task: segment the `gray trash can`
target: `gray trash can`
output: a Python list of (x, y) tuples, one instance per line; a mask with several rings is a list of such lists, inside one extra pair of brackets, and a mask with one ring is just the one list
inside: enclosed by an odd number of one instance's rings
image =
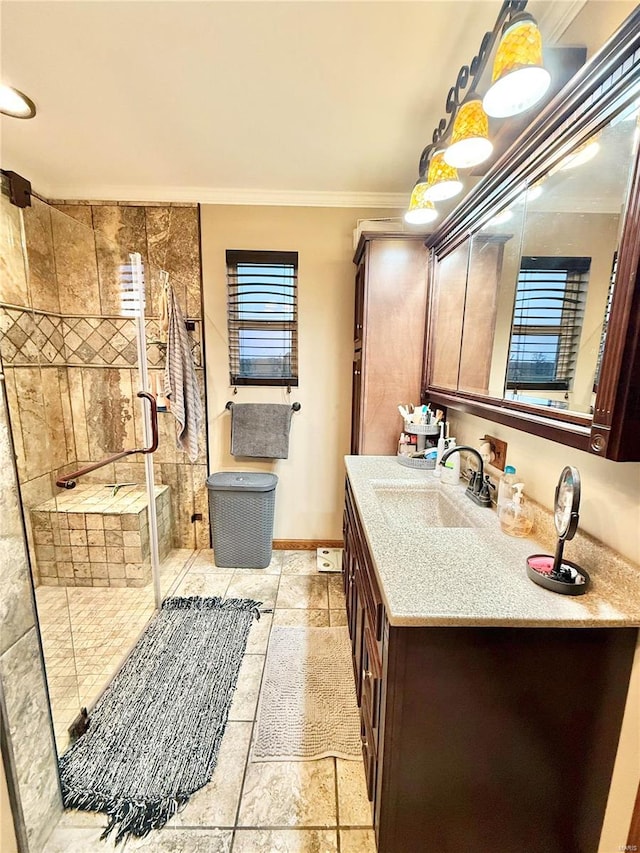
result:
[(252, 568), (266, 568), (271, 560), (276, 486), (279, 478), (275, 475), (268, 473), (238, 472), (219, 472), (209, 476), (206, 481), (209, 497), (209, 511), (212, 532), (215, 564), (219, 567)]

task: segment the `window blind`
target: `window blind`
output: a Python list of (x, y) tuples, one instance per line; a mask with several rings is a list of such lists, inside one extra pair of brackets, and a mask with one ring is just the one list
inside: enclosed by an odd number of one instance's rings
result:
[(507, 374), (507, 389), (515, 389), (568, 391), (572, 384), (583, 321), (585, 300), (591, 259), (582, 257), (542, 257), (524, 256), (521, 261), (516, 292)]
[(231, 385), (298, 385), (297, 276), (298, 254), (293, 252), (227, 250), (226, 255), (227, 268), (229, 355)]

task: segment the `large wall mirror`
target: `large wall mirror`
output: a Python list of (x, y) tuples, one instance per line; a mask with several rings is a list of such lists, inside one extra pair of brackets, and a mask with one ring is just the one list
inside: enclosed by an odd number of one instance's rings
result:
[[(593, 91), (576, 111), (576, 131), (572, 131), (569, 112), (565, 118), (565, 136), (549, 134), (548, 151), (530, 150), (530, 164), (511, 174), (504, 163), (502, 188), (494, 177), (493, 199), (482, 215), (482, 187), (478, 188), (476, 210), (469, 199), (465, 216), (451, 216), (432, 240), (433, 266), (431, 317), (425, 366), (426, 394), (440, 402), (490, 417), (492, 408), (505, 416), (494, 418), (509, 423), (520, 411), (527, 431), (545, 418), (568, 426), (567, 443), (604, 453), (609, 435), (593, 440), (593, 425), (605, 410), (596, 402), (603, 383), (613, 381), (602, 374), (623, 240), (627, 242), (624, 295), (618, 295), (615, 339), (620, 348), (621, 322), (633, 322), (631, 305), (637, 298), (638, 256), (638, 147), (640, 139), (640, 87), (637, 70), (625, 87), (615, 85), (619, 71), (603, 75), (599, 109)], [(563, 441), (562, 435), (542, 430), (538, 433)], [(632, 55), (639, 69), (640, 52)]]

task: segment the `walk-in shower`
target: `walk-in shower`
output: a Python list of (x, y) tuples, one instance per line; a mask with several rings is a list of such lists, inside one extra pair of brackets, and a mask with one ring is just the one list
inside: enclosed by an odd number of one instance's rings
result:
[(198, 258), (197, 209), (96, 203), (53, 206), (33, 196), (30, 207), (18, 209), (3, 191), (0, 203), (0, 364), (4, 381), (57, 745), (60, 751), (69, 743), (68, 729), (83, 707), (89, 709), (112, 678), (153, 613), (176, 582), (197, 547), (208, 547), (205, 504), (206, 444), (201, 440), (201, 457), (192, 465), (175, 444), (175, 420), (169, 411), (155, 414), (155, 389), (161, 388), (165, 356), (160, 305), (161, 283), (168, 277), (185, 309), (202, 393), (200, 288), (193, 259)]

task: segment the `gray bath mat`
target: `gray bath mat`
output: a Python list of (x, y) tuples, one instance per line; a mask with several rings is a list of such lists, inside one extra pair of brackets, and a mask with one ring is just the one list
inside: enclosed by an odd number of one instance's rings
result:
[(257, 731), (252, 750), (252, 761), (313, 760), (331, 756), (361, 761), (360, 721), (355, 692), (351, 659), (351, 647), (346, 627), (318, 628), (272, 626), (257, 717)]
[(127, 661), (96, 706), (88, 730), (59, 760), (64, 807), (106, 813), (110, 819), (102, 837), (117, 829), (116, 843), (129, 835), (144, 837), (152, 830), (162, 828), (192, 794), (210, 781), (214, 770), (251, 624), (258, 615), (259, 602), (251, 600), (190, 597), (167, 599), (138, 642)]

